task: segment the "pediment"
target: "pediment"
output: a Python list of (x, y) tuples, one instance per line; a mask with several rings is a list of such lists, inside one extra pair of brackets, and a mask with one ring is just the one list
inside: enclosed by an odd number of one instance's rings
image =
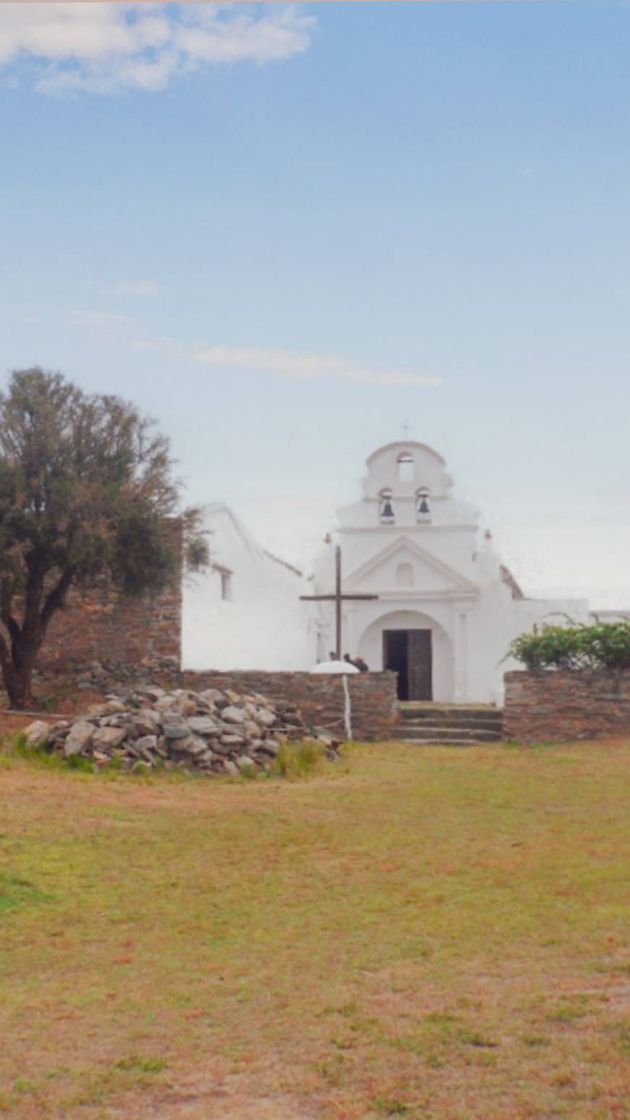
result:
[[(408, 593), (424, 594), (477, 594), (478, 586), (441, 559), (431, 553), (409, 537), (403, 536), (392, 542), (354, 571), (347, 574), (345, 581), (345, 590), (357, 592), (399, 591)], [(397, 569), (403, 564), (411, 565), (414, 576), (412, 585), (401, 585), (396, 578)]]

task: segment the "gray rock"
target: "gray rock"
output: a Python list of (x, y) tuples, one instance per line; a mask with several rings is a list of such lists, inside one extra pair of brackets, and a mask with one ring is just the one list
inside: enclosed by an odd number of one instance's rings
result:
[(90, 746), (96, 730), (94, 725), (85, 721), (79, 720), (72, 727), (65, 741), (64, 748), (64, 752), (67, 757), (80, 754)]
[(153, 735), (160, 725), (160, 721), (156, 712), (146, 708), (143, 708), (133, 715), (133, 724), (138, 734), (142, 736)]
[(134, 741), (133, 746), (134, 753), (141, 756), (148, 761), (153, 761), (154, 756), (158, 753), (158, 741), (156, 735), (146, 735)]
[(272, 740), (268, 740), (256, 746), (256, 752), (267, 756), (273, 759), (278, 754), (279, 748), (278, 744)]
[(91, 745), (95, 750), (102, 751), (113, 750), (122, 744), (127, 735), (127, 727), (106, 726), (96, 730), (92, 738)]
[(195, 715), (197, 708), (196, 700), (193, 700), (183, 694), (176, 699), (176, 708), (183, 716), (187, 718)]
[(223, 694), (220, 690), (214, 689), (208, 689), (199, 693), (199, 698), (212, 707), (214, 707), (217, 701), (224, 699)]
[(228, 759), (223, 761), (223, 768), (226, 772), (232, 776), (238, 776), (240, 773), (238, 766), (232, 761)]
[(192, 716), (187, 721), (188, 726), (196, 735), (209, 736), (213, 734), (218, 734), (221, 730), (219, 724), (214, 720), (207, 716)]
[(269, 709), (263, 709), (256, 712), (256, 721), (264, 727), (271, 727), (277, 720), (277, 715)]
[(176, 702), (172, 695), (168, 694), (164, 694), (154, 705), (156, 710), (159, 712), (165, 713), (168, 711), (172, 711), (177, 714)]
[(221, 711), (221, 720), (224, 722), (237, 725), (245, 722), (245, 713), (243, 709), (231, 705), (225, 708)]
[(33, 721), (23, 732), (26, 742), (29, 747), (37, 747), (44, 746), (48, 740), (51, 731), (50, 726), (42, 721)]
[(165, 721), (163, 725), (163, 732), (164, 736), (167, 741), (175, 741), (188, 738), (190, 734), (188, 726), (183, 723), (168, 723)]
[(179, 752), (185, 753), (194, 757), (199, 756), (204, 756), (207, 751), (207, 743), (201, 738), (194, 736), (188, 736), (187, 738), (178, 740), (174, 743), (174, 748)]

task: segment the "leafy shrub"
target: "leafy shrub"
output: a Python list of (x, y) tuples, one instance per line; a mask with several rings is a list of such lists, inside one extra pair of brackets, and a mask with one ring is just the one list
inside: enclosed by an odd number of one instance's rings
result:
[(533, 632), (520, 635), (511, 643), (509, 654), (530, 670), (555, 669), (630, 669), (630, 619), (612, 623), (597, 622), (592, 625), (576, 625), (565, 627), (546, 625), (541, 628), (534, 627)]

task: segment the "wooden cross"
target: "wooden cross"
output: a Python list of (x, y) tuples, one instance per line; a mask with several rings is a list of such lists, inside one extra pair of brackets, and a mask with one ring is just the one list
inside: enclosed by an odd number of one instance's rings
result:
[(341, 660), (342, 640), (342, 605), (344, 601), (367, 600), (376, 600), (379, 596), (371, 594), (343, 594), (342, 586), (341, 547), (335, 546), (335, 593), (307, 596), (300, 596), (300, 599), (308, 601), (329, 601), (335, 603), (336, 632), (336, 647), (335, 651), (337, 660)]

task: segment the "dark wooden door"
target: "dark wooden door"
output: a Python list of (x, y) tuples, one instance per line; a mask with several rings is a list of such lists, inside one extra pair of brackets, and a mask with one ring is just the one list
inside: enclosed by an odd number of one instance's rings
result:
[(432, 700), (432, 636), (430, 630), (388, 630), (383, 632), (383, 667), (398, 674), (398, 699), (403, 700)]
[(407, 651), (408, 700), (432, 700), (433, 696), (432, 687), (432, 634), (430, 629), (407, 630), (408, 647)]
[(405, 700), (409, 699), (408, 678), (408, 630), (388, 630), (383, 632), (383, 668), (397, 673), (397, 691), (398, 699)]

